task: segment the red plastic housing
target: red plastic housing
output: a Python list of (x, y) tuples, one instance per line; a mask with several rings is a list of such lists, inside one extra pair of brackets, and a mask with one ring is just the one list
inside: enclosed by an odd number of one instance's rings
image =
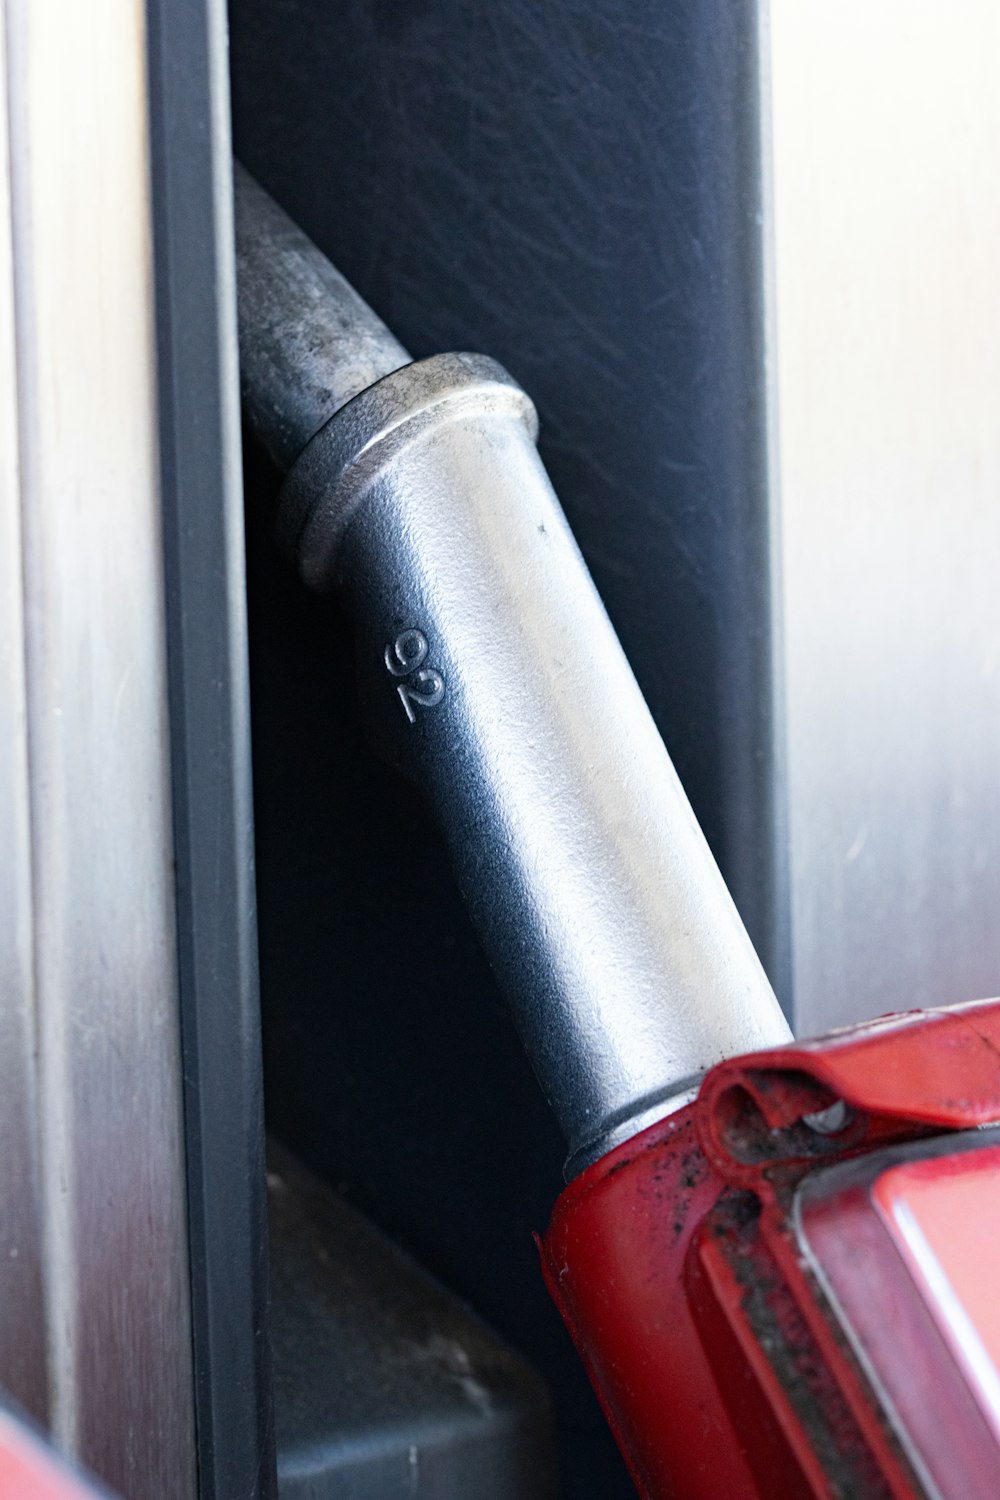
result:
[[(851, 1500), (912, 1500), (927, 1493), (927, 1463), (884, 1387), (883, 1371), (907, 1384), (890, 1337), (871, 1344), (871, 1329), (895, 1327), (885, 1288), (925, 1316), (921, 1366), (910, 1349), (907, 1361), (926, 1391), (959, 1368), (924, 1279), (908, 1263), (897, 1205), (920, 1198), (914, 1179), (893, 1176), (904, 1163), (891, 1153), (905, 1143), (922, 1142), (924, 1155), (943, 1160), (939, 1138), (958, 1148), (956, 1134), (1000, 1121), (1000, 1000), (944, 1010), (894, 1016), (816, 1041), (727, 1061), (709, 1072), (696, 1101), (594, 1164), (564, 1190), (541, 1248), (545, 1279), (576, 1343), (640, 1492), (648, 1500), (721, 1500), (836, 1496)], [(996, 1195), (996, 1141), (983, 1139), (976, 1182), (953, 1215), (957, 1232), (937, 1246), (953, 1274), (964, 1276), (968, 1317), (983, 1319), (983, 1276), (961, 1225), (974, 1192)], [(852, 1163), (864, 1184), (854, 1217), (845, 1214), (831, 1170)], [(847, 1309), (827, 1273), (836, 1261), (844, 1286), (876, 1288), (863, 1317)], [(964, 1428), (949, 1407), (937, 1416), (936, 1448), (944, 1455), (964, 1444)], [(996, 1436), (977, 1396), (965, 1411), (982, 1438), (981, 1462), (996, 1462)], [(923, 1194), (920, 1212), (940, 1230), (943, 1209)], [(997, 1321), (986, 1317), (979, 1338), (989, 1346)], [(971, 1487), (962, 1498), (1000, 1492)]]
[(834, 1317), (875, 1390), (908, 1459), (927, 1493), (945, 1500), (995, 1500), (1000, 1494), (1000, 1304), (997, 1297), (997, 1247), (1000, 1242), (1000, 1129), (957, 1134), (885, 1150), (807, 1176), (796, 1195), (795, 1216), (799, 1242)]

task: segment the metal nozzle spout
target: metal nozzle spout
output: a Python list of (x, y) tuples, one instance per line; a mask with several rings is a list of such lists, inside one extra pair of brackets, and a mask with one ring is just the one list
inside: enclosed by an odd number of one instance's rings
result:
[(238, 177), (240, 351), (247, 413), (279, 464), (292, 464), (278, 521), (308, 583), (337, 590), (354, 620), (363, 710), (378, 744), (423, 790), (436, 811), (473, 919), (503, 986), (533, 1065), (570, 1143), (570, 1171), (579, 1168), (686, 1098), (706, 1068), (728, 1056), (785, 1042), (790, 1034), (587, 571), (535, 449), (537, 421), (531, 401), (499, 365), (475, 355), (445, 355), (406, 366), (405, 351), (321, 255), (243, 172)]

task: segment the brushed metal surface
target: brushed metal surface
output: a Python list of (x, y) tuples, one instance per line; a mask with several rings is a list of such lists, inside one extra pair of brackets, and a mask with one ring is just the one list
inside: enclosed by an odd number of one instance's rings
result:
[(172, 858), (155, 396), (143, 5), (137, 0), (102, 0), (81, 8), (50, 0), (9, 0), (6, 4), (20, 481), (33, 985), (35, 1044), (26, 1078), (36, 1109), (42, 1233), (48, 1419), (57, 1442), (131, 1500), (190, 1500), (195, 1490)]
[(17, 416), (17, 400), (7, 128), (5, 13), (0, 7), (0, 852), (0, 1250), (0, 1387), (13, 1394), (38, 1421), (46, 1420), (47, 1400), (34, 1059), (36, 1045), (32, 959), (30, 827), (28, 813), (28, 763)]
[(492, 360), (460, 354), (438, 356), (394, 372), (349, 403), (313, 440), (287, 479), (279, 524), (308, 584), (338, 590), (354, 621), (363, 712), (381, 748), (428, 796), (448, 843), (461, 887), (546, 1096), (568, 1140), (571, 1173), (680, 1102), (705, 1069), (726, 1056), (786, 1041), (789, 1031), (597, 594), (536, 451), (537, 416), (526, 393)]
[(812, 0), (771, 0), (775, 251), (795, 1015), (802, 1034), (893, 1008), (961, 1001), (1000, 992), (1000, 266), (1000, 12), (991, 0), (943, 6), (934, 0), (848, 0), (832, 8)]

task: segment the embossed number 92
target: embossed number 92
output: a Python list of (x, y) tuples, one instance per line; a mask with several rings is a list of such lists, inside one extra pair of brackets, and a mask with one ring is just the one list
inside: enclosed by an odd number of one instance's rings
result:
[(445, 696), (445, 681), (437, 670), (423, 666), (430, 648), (425, 635), (419, 629), (407, 629), (400, 633), (392, 644), (385, 647), (384, 662), (387, 670), (393, 677), (407, 679), (397, 684), (397, 692), (409, 722), (416, 724), (416, 708), (429, 709), (439, 705)]

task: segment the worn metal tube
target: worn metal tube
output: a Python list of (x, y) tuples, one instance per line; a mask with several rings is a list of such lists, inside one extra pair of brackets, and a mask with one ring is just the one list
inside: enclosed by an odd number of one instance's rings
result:
[(238, 162), (234, 162), (234, 177), (241, 393), (248, 421), (279, 468), (286, 471), (325, 422), (349, 400), (383, 376), (411, 361), (409, 354), (327, 258)]
[[(439, 355), (386, 375), (322, 427), (293, 466), (284, 489), (278, 528), (309, 585), (338, 592), (354, 620), (361, 694), (366, 718), (380, 748), (426, 792), (444, 832), (469, 908), (503, 986), (533, 1065), (569, 1141), (571, 1173), (687, 1098), (705, 1069), (726, 1056), (788, 1040), (788, 1027), (726, 889), (536, 454), (537, 420), (532, 402), (498, 364), (477, 355)], [(255, 282), (240, 284), (240, 334), (245, 383), (253, 384), (259, 367)], [(266, 441), (275, 421), (284, 446), (293, 422), (271, 415), (282, 394), (273, 386), (265, 402), (253, 390), (247, 411)], [(333, 339), (309, 356), (330, 366), (329, 387), (338, 386), (340, 354)], [(273, 298), (265, 306), (262, 341), (282, 344)], [(256, 196), (239, 219), (239, 235), (255, 237)], [(303, 312), (291, 313), (293, 345), (302, 348)], [(275, 208), (269, 206), (263, 232), (272, 238)], [(241, 245), (241, 266), (258, 252)]]

